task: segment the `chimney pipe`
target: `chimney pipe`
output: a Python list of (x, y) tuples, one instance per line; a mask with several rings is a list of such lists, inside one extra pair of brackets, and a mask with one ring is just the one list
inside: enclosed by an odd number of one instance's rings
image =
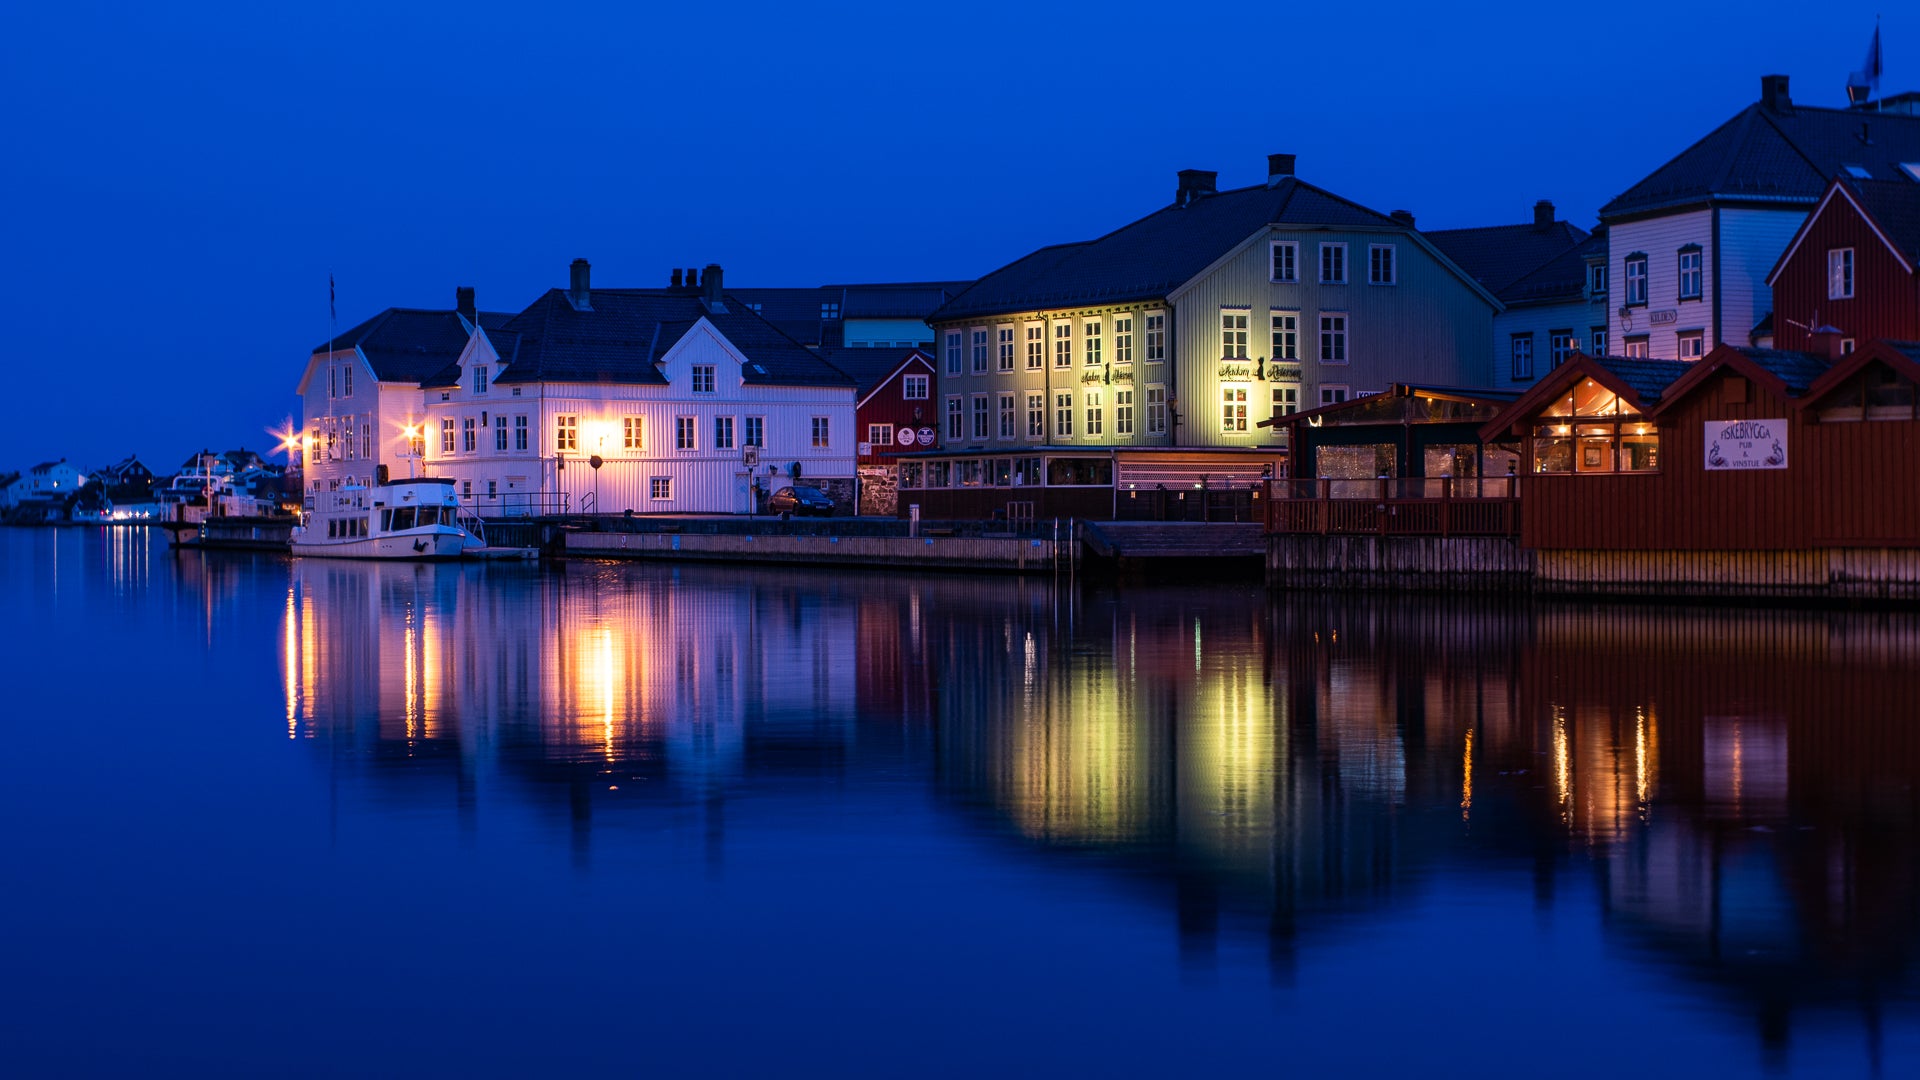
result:
[(687, 288), (697, 288), (699, 284), (699, 271), (695, 268), (686, 268), (684, 283)]
[(590, 263), (583, 258), (576, 258), (570, 265), (570, 283), (568, 297), (573, 306), (578, 310), (590, 310)]
[(1761, 76), (1761, 105), (1770, 111), (1781, 113), (1788, 113), (1792, 111), (1792, 104), (1789, 93), (1789, 76), (1781, 74)]
[(1268, 187), (1274, 187), (1283, 180), (1294, 176), (1296, 167), (1296, 154), (1268, 154)]
[(456, 311), (470, 323), (477, 325), (477, 313), (475, 291), (473, 287), (463, 286), (456, 288)]
[(721, 266), (716, 263), (707, 265), (703, 275), (704, 298), (711, 303), (722, 299), (723, 273)]
[(670, 276), (670, 288), (677, 289), (682, 287), (682, 272), (680, 268), (672, 268)]
[(1409, 228), (1415, 228), (1415, 215), (1410, 211), (1401, 209), (1391, 211), (1389, 216), (1395, 221)]
[(1546, 231), (1552, 228), (1555, 222), (1555, 207), (1551, 201), (1542, 199), (1536, 202), (1534, 209), (1533, 227), (1538, 231)]
[(1217, 189), (1217, 171), (1197, 170), (1188, 169), (1178, 171), (1175, 205), (1185, 207), (1199, 197), (1214, 194)]

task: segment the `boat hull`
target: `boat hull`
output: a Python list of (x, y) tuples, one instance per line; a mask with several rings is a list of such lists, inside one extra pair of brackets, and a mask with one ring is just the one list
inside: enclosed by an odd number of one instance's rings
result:
[(309, 538), (296, 532), (291, 544), (292, 554), (299, 557), (396, 560), (452, 560), (462, 557), (468, 534), (458, 528), (437, 527), (366, 537), (344, 538)]

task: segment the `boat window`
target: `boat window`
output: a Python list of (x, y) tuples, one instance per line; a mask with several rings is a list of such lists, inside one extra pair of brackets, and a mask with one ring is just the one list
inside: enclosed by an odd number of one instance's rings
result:
[(384, 508), (381, 512), (381, 532), (389, 532), (392, 528), (392, 524), (393, 510)]
[(328, 526), (328, 534), (329, 538), (337, 538), (337, 522), (329, 519)]
[(401, 507), (394, 510), (393, 529), (397, 531), (412, 529), (415, 525), (415, 507)]

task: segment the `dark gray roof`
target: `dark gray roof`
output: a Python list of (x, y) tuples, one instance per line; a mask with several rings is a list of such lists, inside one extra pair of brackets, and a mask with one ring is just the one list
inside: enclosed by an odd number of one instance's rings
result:
[(1761, 368), (1778, 378), (1784, 383), (1790, 396), (1798, 396), (1831, 367), (1831, 362), (1819, 355), (1803, 352), (1752, 347), (1741, 347), (1736, 350)]
[[(470, 336), (465, 324), (456, 311), (389, 308), (338, 336), (315, 347), (314, 352), (361, 350), (380, 381), (418, 382), (432, 377), (458, 358)], [(506, 313), (482, 312), (479, 316), (482, 325), (502, 325), (514, 316)]]
[(1097, 239), (1042, 248), (984, 277), (931, 316), (943, 320), (1083, 304), (1130, 302), (1163, 298), (1268, 224), (1341, 227), (1408, 231), (1395, 220), (1291, 177), (1271, 187), (1263, 185), (1200, 196), (1184, 206), (1171, 205)]
[(741, 370), (745, 383), (765, 385), (851, 386), (853, 381), (731, 296), (711, 311), (695, 289), (591, 290), (590, 310), (575, 310), (565, 290), (555, 289), (544, 294), (503, 328), (516, 342), (513, 361), (503, 368), (496, 381), (507, 384), (546, 381), (660, 384), (666, 382), (655, 364), (704, 317), (749, 361)]
[(1863, 181), (1848, 179), (1848, 183), (1867, 211), (1910, 265), (1920, 266), (1920, 183), (1912, 180), (1881, 180)]
[(1603, 220), (1717, 199), (1778, 201), (1790, 204), (1813, 204), (1822, 196), (1830, 178), (1845, 173), (1848, 165), (1864, 168), (1873, 180), (1904, 179), (1900, 163), (1920, 161), (1920, 116), (1800, 106), (1774, 110), (1758, 103), (1750, 105), (1600, 209)]
[(1613, 374), (1635, 392), (1644, 404), (1656, 402), (1670, 385), (1694, 367), (1693, 361), (1660, 360), (1606, 356), (1595, 356), (1590, 359)]
[[(972, 282), (855, 283), (811, 287), (729, 288), (728, 294), (746, 303), (759, 305), (759, 314), (797, 341), (810, 346), (837, 347), (844, 343), (843, 324), (847, 319), (911, 319), (923, 321)], [(826, 305), (837, 305), (838, 318), (828, 319), (823, 313)]]
[(932, 366), (932, 358), (918, 348), (845, 347), (819, 350), (818, 354), (822, 359), (854, 380), (861, 396), (868, 394), (903, 365), (910, 357), (919, 356)]
[(1536, 302), (1547, 299), (1576, 298), (1585, 288), (1585, 268), (1582, 245), (1589, 240), (1589, 234), (1568, 222), (1557, 220), (1547, 227), (1525, 224), (1422, 232), (1425, 237), (1503, 303)]

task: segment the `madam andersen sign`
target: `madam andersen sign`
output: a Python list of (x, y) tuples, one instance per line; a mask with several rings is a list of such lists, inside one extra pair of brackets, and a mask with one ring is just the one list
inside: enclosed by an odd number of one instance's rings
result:
[(1709, 471), (1762, 469), (1784, 469), (1788, 467), (1787, 444), (1787, 423), (1785, 419), (1764, 419), (1760, 420), (1708, 421), (1705, 425), (1705, 468)]

